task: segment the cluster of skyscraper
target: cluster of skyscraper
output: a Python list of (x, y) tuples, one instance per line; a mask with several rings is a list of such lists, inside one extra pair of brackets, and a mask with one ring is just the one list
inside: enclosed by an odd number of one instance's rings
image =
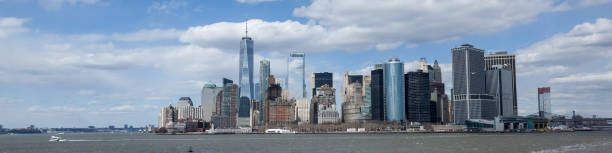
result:
[(455, 123), (462, 124), (467, 120), (472, 119), (483, 119), (492, 120), (497, 116), (508, 117), (517, 115), (516, 83), (515, 56), (504, 52), (498, 52), (488, 55), (484, 55), (484, 50), (476, 48), (469, 44), (465, 44), (452, 49), (453, 69), (453, 87), (452, 94), (454, 119)]
[(177, 107), (170, 106), (163, 108), (160, 117), (160, 127), (168, 127), (172, 123), (182, 119), (194, 119), (212, 123), (215, 128), (227, 129), (263, 127), (285, 127), (290, 125), (309, 124), (361, 123), (374, 121), (399, 122), (415, 122), (454, 123), (461, 124), (470, 119), (492, 119), (497, 116), (517, 116), (515, 65), (514, 55), (503, 52), (488, 55), (484, 55), (484, 51), (467, 44), (451, 49), (453, 60), (453, 78), (452, 101), (446, 95), (440, 67), (436, 60), (431, 67), (424, 58), (420, 61), (418, 70), (405, 73), (404, 63), (395, 57), (382, 64), (376, 64), (369, 75), (349, 75), (346, 71), (343, 75), (341, 94), (341, 108), (336, 108), (336, 90), (333, 84), (333, 73), (327, 72), (311, 73), (312, 98), (308, 101), (305, 78), (305, 54), (293, 52), (289, 55), (287, 63), (287, 73), (284, 79), (274, 77), (270, 71), (270, 60), (260, 60), (259, 77), (258, 82), (253, 80), (254, 67), (253, 63), (254, 43), (252, 37), (244, 36), (240, 43), (238, 85), (231, 80), (224, 78), (221, 88), (210, 82), (205, 84), (202, 90), (202, 106), (195, 108), (189, 99), (181, 98)]
[(404, 63), (397, 58), (393, 58), (382, 64), (376, 64), (369, 75), (349, 75), (344, 72), (343, 83), (343, 90), (342, 117), (344, 122), (362, 122), (375, 121), (398, 122), (442, 122), (446, 123), (451, 121), (450, 110), (450, 104), (444, 90), (444, 85), (442, 82), (441, 69), (436, 60), (433, 66), (427, 65), (426, 60), (422, 58), (418, 70), (412, 72), (404, 73)]

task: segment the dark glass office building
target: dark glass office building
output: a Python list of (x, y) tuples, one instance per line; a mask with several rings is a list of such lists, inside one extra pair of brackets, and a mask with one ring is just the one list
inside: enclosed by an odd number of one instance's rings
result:
[(383, 75), (383, 71), (382, 67), (377, 69), (371, 71), (371, 101), (372, 105), (371, 108), (372, 120), (384, 120), (385, 118), (385, 112), (384, 107), (385, 109), (384, 96), (384, 86), (383, 82), (384, 78)]
[(333, 88), (333, 73), (327, 72), (321, 72), (319, 73), (312, 73), (311, 76), (311, 82), (312, 92), (313, 98), (316, 94), (316, 88), (318, 88), (326, 84)]
[(453, 90), (453, 107), (454, 122), (458, 124), (464, 124), (465, 120), (474, 119), (488, 119), (488, 112), (490, 107), (495, 105), (493, 99), (486, 91), (485, 85), (486, 83), (486, 78), (484, 56), (484, 50), (476, 48), (473, 45), (465, 44), (451, 49), (452, 55)]
[(409, 72), (405, 74), (405, 97), (406, 102), (405, 106), (406, 114), (406, 120), (410, 122), (431, 122), (432, 120), (431, 111), (430, 107), (431, 107), (429, 87), (429, 73), (426, 73), (420, 70), (416, 72)]

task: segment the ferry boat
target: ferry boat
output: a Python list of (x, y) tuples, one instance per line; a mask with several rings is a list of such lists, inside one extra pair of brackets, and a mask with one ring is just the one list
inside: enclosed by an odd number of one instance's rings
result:
[(276, 133), (283, 134), (287, 134), (296, 133), (293, 131), (281, 129), (269, 129), (264, 132), (266, 133)]
[(62, 138), (58, 136), (51, 136), (51, 138), (47, 141), (54, 142), (63, 142), (68, 140)]

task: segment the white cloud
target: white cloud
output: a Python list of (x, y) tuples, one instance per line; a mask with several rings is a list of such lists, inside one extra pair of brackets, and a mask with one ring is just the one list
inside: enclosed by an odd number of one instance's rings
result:
[[(538, 15), (548, 12), (559, 11), (561, 7), (566, 7), (566, 3), (559, 4), (552, 1), (534, 1), (528, 0), (510, 1), (500, 0), (483, 2), (477, 1), (383, 1), (372, 2), (365, 0), (342, 1), (330, 0), (314, 0), (312, 4), (294, 9), (294, 16), (307, 18), (309, 22), (304, 24), (299, 22), (290, 20), (282, 21), (265, 21), (257, 19), (249, 20), (249, 35), (257, 42), (256, 51), (268, 51), (272, 54), (284, 53), (296, 50), (309, 53), (314, 52), (340, 51), (353, 52), (372, 49), (383, 50), (393, 49), (401, 46), (414, 47), (421, 43), (430, 42), (438, 42), (456, 39), (464, 36), (489, 34), (504, 30), (516, 25), (528, 23), (536, 19)], [(236, 39), (244, 35), (245, 22), (219, 22), (202, 26), (191, 27), (179, 38), (183, 42), (194, 44), (207, 48), (211, 47), (229, 51), (236, 50)]]
[(252, 4), (264, 2), (272, 2), (277, 0), (236, 0), (236, 2), (243, 3), (248, 3)]
[[(536, 43), (524, 49), (518, 51), (517, 63), (522, 65), (548, 67), (551, 66), (560, 66), (577, 67), (587, 62), (591, 62), (612, 57), (612, 21), (605, 18), (600, 18), (594, 23), (586, 23), (575, 26), (572, 30), (566, 33), (558, 34), (548, 39)], [(530, 69), (534, 71), (538, 69)]]
[[(231, 54), (212, 48), (203, 48), (196, 46), (172, 46), (148, 48), (140, 48), (124, 50), (117, 50), (94, 53), (86, 53), (71, 49), (59, 51), (51, 51), (39, 52), (36, 50), (30, 50), (18, 52), (6, 56), (0, 57), (4, 66), (0, 65), (0, 77), (0, 82), (15, 82), (41, 84), (67, 82), (77, 83), (81, 81), (84, 83), (112, 83), (108, 85), (119, 85), (126, 82), (120, 81), (126, 77), (114, 70), (131, 69), (159, 69), (169, 73), (185, 76), (233, 76), (233, 73), (228, 73), (236, 65), (237, 55)], [(223, 58), (210, 58), (202, 61), (202, 57), (225, 57)], [(28, 57), (33, 60), (25, 60), (16, 57)], [(210, 72), (220, 72), (218, 73), (208, 73)]]
[(517, 51), (518, 89), (524, 105), (518, 107), (529, 108), (531, 113), (537, 111), (537, 98), (534, 93), (536, 88), (542, 86), (550, 86), (551, 90), (553, 109), (558, 110), (565, 110), (572, 109), (585, 114), (591, 114), (610, 115), (605, 113), (612, 102), (609, 98), (601, 98), (607, 97), (612, 89), (612, 72), (605, 66), (612, 64), (612, 19), (601, 18), (591, 23), (589, 22), (577, 25), (566, 33), (559, 33), (547, 39), (537, 42), (526, 48)]
[(135, 111), (137, 108), (131, 105), (121, 105), (119, 106), (112, 107), (108, 110), (115, 111)]
[[(296, 50), (300, 52), (320, 52), (330, 50), (332, 46), (326, 45), (327, 41), (325, 37), (326, 31), (323, 27), (316, 25), (305, 25), (298, 22), (289, 20), (282, 22), (269, 22), (258, 19), (252, 19), (248, 21), (249, 32), (249, 36), (253, 38), (256, 44), (255, 49), (257, 51), (285, 52), (286, 53), (292, 50)], [(239, 49), (237, 45), (241, 39), (236, 39), (244, 36), (245, 22), (221, 22), (203, 26), (190, 27), (181, 37), (180, 41), (195, 44), (204, 47), (210, 47), (219, 48), (228, 51), (234, 51)]]
[[(376, 44), (375, 47), (377, 50), (386, 50), (396, 48), (404, 44), (404, 42), (400, 41), (396, 41), (398, 42), (386, 43)], [(412, 48), (411, 46), (410, 48)]]
[(65, 5), (87, 5), (100, 4), (107, 5), (107, 3), (105, 3), (100, 0), (38, 0), (38, 2), (39, 6), (47, 10), (56, 10), (60, 9)]
[(561, 73), (565, 73), (567, 72), (569, 68), (566, 66), (558, 65), (542, 67), (533, 65), (528, 65), (518, 64), (517, 67), (517, 75), (527, 77), (527, 76), (542, 75), (552, 74)]
[(5, 38), (13, 34), (24, 32), (28, 30), (27, 28), (23, 27), (23, 24), (28, 21), (28, 19), (11, 17), (7, 17), (1, 18), (0, 16), (0, 39)]
[(171, 11), (187, 6), (189, 4), (185, 1), (179, 0), (171, 0), (169, 1), (157, 2), (153, 2), (152, 4), (147, 10), (148, 13), (152, 13), (156, 12), (161, 13), (171, 13)]
[(606, 72), (604, 73), (597, 73), (581, 74), (577, 74), (561, 77), (551, 79), (549, 82), (554, 83), (583, 83), (587, 82), (596, 83), (612, 83), (612, 72)]
[(556, 10), (559, 6), (553, 1), (533, 1), (529, 0), (509, 1), (501, 0), (482, 2), (484, 1), (420, 1), (416, 0), (394, 1), (382, 1), (354, 0), (350, 1), (332, 0), (315, 0), (311, 5), (297, 8), (293, 12), (295, 16), (308, 18), (313, 22), (323, 26), (329, 31), (329, 39), (336, 44), (350, 46), (359, 46), (366, 49), (374, 47), (383, 50), (400, 46), (404, 42), (413, 45), (425, 42), (437, 42), (443, 40), (455, 39), (464, 36), (493, 33), (507, 29), (518, 24), (523, 24), (532, 21), (540, 14)]

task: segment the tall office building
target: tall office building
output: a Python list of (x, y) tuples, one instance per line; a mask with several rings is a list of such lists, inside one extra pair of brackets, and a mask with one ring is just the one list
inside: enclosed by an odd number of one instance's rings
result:
[[(489, 106), (493, 102), (491, 97), (486, 92), (485, 85), (486, 81), (485, 79), (486, 75), (484, 69), (484, 51), (481, 49), (475, 48), (472, 45), (466, 44), (451, 49), (453, 61), (452, 60), (453, 80), (453, 103), (454, 107), (453, 111), (455, 124), (464, 124), (465, 120), (474, 119), (486, 119), (482, 112), (483, 111), (482, 106)], [(485, 109), (484, 111), (490, 111)]]
[[(250, 119), (251, 127), (255, 127), (260, 126), (259, 123), (261, 116), (259, 115), (264, 114), (259, 111), (260, 101), (258, 100), (252, 100), (251, 103), (250, 113), (251, 115)], [(256, 89), (258, 89), (257, 87)], [(257, 93), (259, 92), (255, 92)], [(259, 94), (255, 94), (257, 95)]]
[(175, 106), (174, 108), (172, 105), (167, 106), (169, 107), (162, 107), (160, 113), (158, 127), (161, 128), (166, 128), (172, 125), (176, 122), (178, 121), (178, 111)]
[(433, 72), (429, 72), (433, 74), (433, 80), (430, 80), (430, 82), (442, 83), (442, 78), (441, 69), (439, 65), (437, 60), (434, 61)]
[[(436, 59), (433, 66), (427, 64), (427, 68), (429, 76), (429, 84), (430, 106), (430, 115), (433, 122), (440, 123), (440, 122), (444, 123), (448, 123), (452, 117), (449, 117), (450, 111), (448, 97), (445, 93), (445, 85), (442, 81), (441, 69)], [(405, 89), (408, 90), (408, 87)]]
[(304, 64), (305, 54), (303, 53), (291, 53), (289, 59), (288, 57), (287, 72), (287, 86), (289, 93), (290, 96), (296, 99), (306, 98), (305, 81), (305, 62)]
[[(253, 96), (252, 100), (259, 101), (260, 97), (259, 99), (260, 88), (261, 90), (261, 84), (259, 83), (255, 83), (254, 86), (254, 98)], [(257, 107), (258, 106), (254, 107), (257, 108)]]
[(318, 73), (315, 72), (311, 73), (311, 80), (312, 94), (313, 96), (316, 95), (316, 88), (318, 88), (326, 84), (333, 88), (333, 73), (327, 72), (320, 72)]
[(263, 125), (263, 106), (265, 102), (266, 91), (271, 83), (269, 78), (274, 77), (270, 75), (270, 61), (268, 60), (261, 60), (260, 63), (260, 81), (259, 98), (259, 103), (258, 109), (260, 114), (258, 115), (260, 116), (257, 125)]
[(435, 90), (430, 93), (430, 100), (432, 104), (431, 108), (429, 109), (431, 110), (432, 122), (440, 123), (449, 123), (452, 121), (452, 117), (451, 112), (452, 107), (447, 95), (439, 92), (440, 91)]
[(244, 127), (249, 126), (250, 114), (250, 107), (251, 99), (254, 98), (254, 93), (253, 70), (254, 72), (253, 57), (254, 49), (253, 45), (253, 41), (251, 37), (248, 37), (248, 28), (245, 32), (245, 37), (242, 37), (240, 44), (239, 69), (239, 84), (240, 90), (239, 95), (240, 93), (239, 103), (238, 108), (239, 106), (239, 126)]
[[(436, 69), (430, 65), (428, 65), (426, 60), (425, 58), (421, 58), (419, 62), (419, 66), (418, 70), (420, 70), (423, 72), (428, 74), (429, 82), (436, 82), (435, 79), (436, 79), (436, 75), (441, 75), (441, 73), (439, 67), (437, 64), (437, 60), (435, 61), (435, 65), (438, 66), (437, 68), (438, 68), (436, 72)], [(441, 81), (441, 78), (440, 79)]]
[(296, 120), (295, 107), (295, 100), (293, 99), (286, 99), (278, 98), (274, 101), (270, 101), (266, 103), (267, 107), (269, 107), (268, 116), (269, 114), (267, 126), (271, 128), (286, 128), (289, 126), (294, 124)]
[(344, 93), (346, 98), (343, 99), (342, 106), (342, 114), (343, 122), (346, 123), (360, 123), (370, 119), (370, 115), (369, 117), (368, 114), (361, 112), (361, 108), (365, 107), (364, 96), (361, 94), (363, 93), (362, 84), (359, 82), (353, 82), (355, 83), (350, 83), (347, 87), (343, 87), (344, 89)]
[(363, 97), (364, 104), (361, 108), (362, 117), (363, 116), (367, 116), (367, 117), (370, 121), (372, 118), (371, 110), (372, 106), (371, 99), (371, 76), (367, 75), (365, 75), (363, 79), (362, 93)]
[(215, 128), (219, 128), (223, 129), (228, 128), (236, 128), (237, 126), (238, 107), (239, 97), (239, 86), (233, 83), (233, 81), (225, 78), (223, 78), (223, 90), (219, 92), (218, 97), (218, 109), (211, 119), (213, 124), (214, 124)]
[(385, 109), (384, 96), (384, 89), (383, 78), (384, 80), (383, 73), (383, 68), (382, 64), (376, 64), (375, 69), (371, 71), (370, 95), (371, 105), (371, 115), (373, 120), (384, 120), (385, 118), (385, 114), (384, 107)]
[(323, 86), (316, 88), (315, 95), (312, 97), (310, 105), (310, 122), (313, 124), (334, 124), (340, 122), (340, 116), (336, 108), (335, 95), (336, 90), (329, 85), (325, 84)]
[(383, 74), (384, 78), (384, 86), (386, 119), (384, 120), (391, 121), (405, 121), (405, 104), (404, 89), (405, 91), (404, 84), (404, 63), (397, 58), (393, 58), (384, 64)]
[(349, 75), (349, 73), (344, 71), (342, 81), (343, 81), (342, 88), (341, 90), (343, 98), (347, 95), (347, 92), (345, 92), (346, 88), (352, 83), (358, 83), (363, 84), (363, 75)]
[(309, 107), (310, 103), (309, 103), (308, 99), (304, 98), (300, 99), (298, 99), (296, 105), (296, 119), (298, 122), (298, 124), (306, 124), (310, 123), (310, 115), (309, 117), (310, 112)]
[(191, 101), (190, 97), (181, 97), (177, 103), (177, 107), (176, 108), (178, 112), (178, 119), (185, 120), (189, 119), (190, 120), (198, 120), (202, 119), (202, 112), (201, 108), (203, 107), (194, 107), (193, 104), (192, 99)]
[(236, 84), (233, 84), (229, 83), (224, 86), (223, 93), (222, 106), (223, 112), (222, 110), (223, 116), (227, 116), (231, 118), (231, 125), (234, 126), (236, 125), (236, 118), (238, 111), (239, 88)]
[(540, 87), (542, 88), (538, 88), (538, 106), (539, 110), (538, 112), (540, 117), (549, 118), (549, 120), (552, 116), (551, 113), (551, 102), (550, 87)]
[(270, 110), (269, 103), (275, 101), (281, 97), (282, 88), (277, 84), (271, 84), (266, 91), (265, 99), (263, 100), (265, 101), (264, 104), (263, 123), (264, 125), (268, 125), (270, 118)]
[(273, 84), (268, 88), (266, 97), (266, 101), (264, 107), (264, 124), (269, 127), (280, 128), (286, 127), (291, 124), (295, 123), (295, 116), (296, 118), (295, 109), (295, 100), (291, 99), (285, 99), (280, 97), (281, 91), (282, 89), (277, 84)]
[[(363, 85), (363, 75), (349, 75), (348, 72), (344, 72), (343, 75), (343, 82), (341, 90), (341, 94), (342, 98), (341, 105), (344, 106), (344, 103), (349, 101), (349, 100), (351, 97), (350, 92), (348, 92), (349, 85), (353, 83), (358, 83), (361, 85)], [(361, 92), (363, 91), (362, 87), (359, 87)], [(344, 112), (342, 112), (343, 114), (344, 116)]]
[(201, 93), (201, 101), (203, 116), (202, 114), (202, 119), (207, 122), (210, 122), (211, 120), (212, 115), (215, 114), (216, 109), (217, 94), (224, 89), (221, 87), (217, 87), (214, 83), (210, 82), (206, 82), (203, 87)]
[(504, 68), (500, 65), (495, 69), (489, 70), (488, 69), (486, 73), (487, 79), (486, 81), (487, 93), (492, 96), (496, 104), (496, 111), (494, 116), (499, 116), (508, 117), (515, 116), (513, 105), (514, 100), (513, 87), (513, 77), (511, 69)]
[(371, 77), (368, 75), (364, 75), (362, 81), (363, 88), (362, 89), (362, 95), (365, 96), (366, 96), (366, 86), (370, 86), (371, 82)]
[(495, 69), (494, 65), (501, 65), (503, 68), (511, 70), (512, 75), (512, 79), (513, 85), (512, 83), (513, 103), (513, 112), (514, 116), (518, 116), (517, 97), (516, 76), (515, 54), (508, 54), (507, 52), (503, 51), (501, 52), (496, 52), (492, 54), (489, 54), (484, 56), (485, 62), (485, 69), (487, 70), (491, 70)]
[(432, 120), (430, 107), (431, 103), (430, 103), (429, 80), (429, 74), (422, 71), (421, 69), (416, 72), (409, 72), (405, 74), (405, 99), (406, 103), (405, 106), (406, 116), (406, 120), (412, 122), (431, 122)]

